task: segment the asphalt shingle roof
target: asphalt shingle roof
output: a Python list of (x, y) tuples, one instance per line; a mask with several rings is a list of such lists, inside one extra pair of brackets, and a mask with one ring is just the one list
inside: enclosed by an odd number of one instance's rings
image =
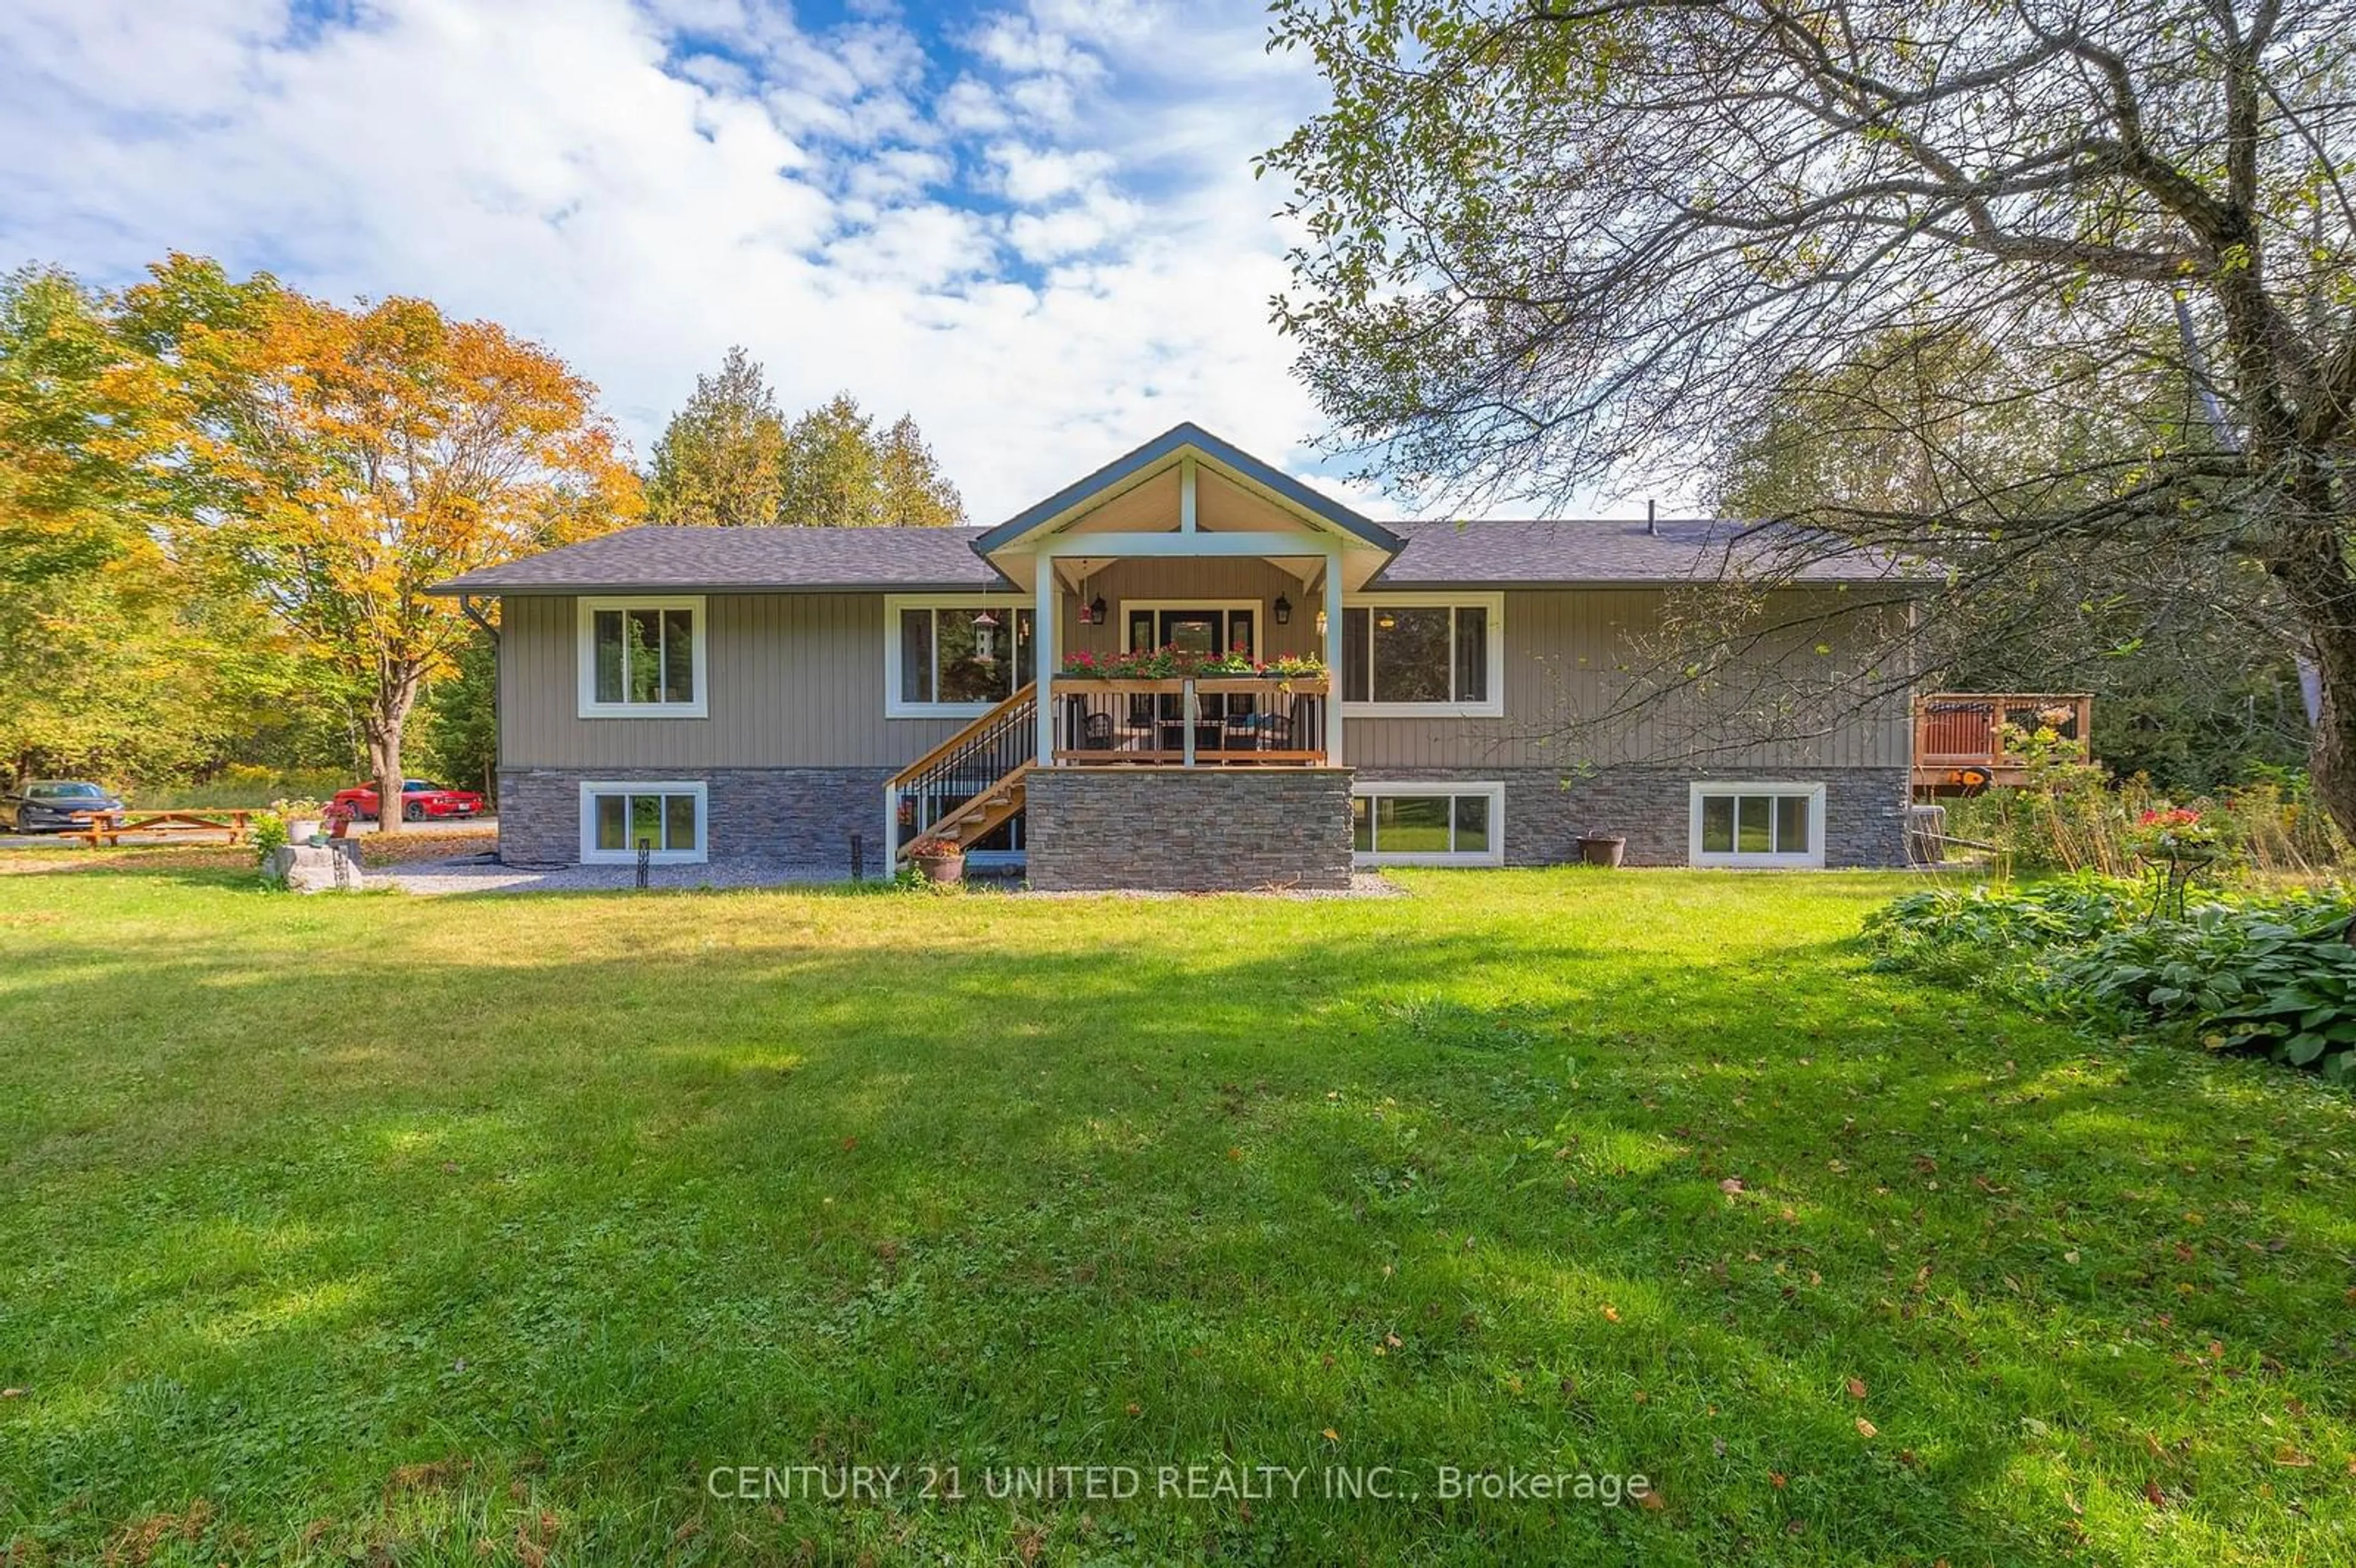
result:
[[(984, 528), (721, 528), (644, 526), (475, 571), (437, 586), (436, 592), (481, 594), (734, 591), (1004, 591), (1013, 585), (973, 550)], [(1891, 560), (1794, 528), (1752, 528), (1720, 521), (1663, 520), (1650, 532), (1643, 521), (1421, 521), (1386, 524), (1406, 545), (1369, 585), (1375, 588), (1491, 587), (1679, 582), (1717, 577), (1730, 560), (1751, 571), (1772, 566), (1781, 577), (1805, 581), (1887, 581), (1910, 574)]]
[(465, 574), (435, 588), (446, 593), (562, 593), (615, 591), (977, 591), (1009, 588), (1012, 584), (970, 549), (982, 528), (731, 528), (648, 525)]
[(1748, 571), (1771, 571), (1778, 581), (1881, 581), (1905, 575), (1896, 562), (1877, 553), (1844, 547), (1828, 536), (1793, 528), (1704, 519), (1665, 519), (1651, 527), (1640, 520), (1413, 521), (1388, 525), (1408, 542), (1372, 582), (1370, 587), (1526, 586), (1682, 582), (1719, 577), (1730, 562)]

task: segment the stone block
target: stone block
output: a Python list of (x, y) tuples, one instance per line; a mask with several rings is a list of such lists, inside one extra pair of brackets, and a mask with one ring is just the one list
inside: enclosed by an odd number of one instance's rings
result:
[(267, 880), (283, 883), (290, 891), (306, 894), (327, 891), (357, 891), (364, 888), (364, 877), (357, 858), (357, 847), (348, 842), (284, 846), (272, 851), (261, 872)]

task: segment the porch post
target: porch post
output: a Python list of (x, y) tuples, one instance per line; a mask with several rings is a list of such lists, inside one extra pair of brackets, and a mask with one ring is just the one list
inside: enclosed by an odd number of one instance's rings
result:
[(1324, 612), (1327, 619), (1324, 655), (1329, 684), (1325, 710), (1325, 740), (1329, 764), (1339, 765), (1343, 761), (1344, 627), (1342, 556), (1339, 545), (1330, 543), (1325, 552)]
[(1036, 689), (1035, 705), (1038, 765), (1044, 769), (1054, 764), (1055, 716), (1051, 687), (1054, 674), (1059, 663), (1057, 614), (1059, 595), (1055, 558), (1044, 553), (1035, 556), (1036, 572), (1033, 645)]

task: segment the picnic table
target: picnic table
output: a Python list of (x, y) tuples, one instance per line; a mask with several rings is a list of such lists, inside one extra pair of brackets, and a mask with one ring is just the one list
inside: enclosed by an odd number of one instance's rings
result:
[(226, 843), (233, 846), (245, 842), (252, 812), (242, 809), (229, 810), (91, 813), (86, 828), (71, 836), (85, 839), (91, 848), (114, 847), (121, 837), (130, 834), (156, 834), (174, 837), (201, 833), (227, 833)]

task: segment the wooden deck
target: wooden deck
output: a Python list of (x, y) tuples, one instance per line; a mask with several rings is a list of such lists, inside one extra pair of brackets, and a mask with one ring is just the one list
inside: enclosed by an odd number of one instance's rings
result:
[(2008, 725), (2031, 731), (2049, 724), (2075, 746), (2079, 761), (2091, 761), (2091, 695), (2083, 693), (1933, 693), (1917, 698), (1914, 713), (1912, 789), (1917, 795), (1969, 795), (1992, 786), (2017, 786), (2027, 781), (2026, 759), (2003, 746), (2003, 731)]

